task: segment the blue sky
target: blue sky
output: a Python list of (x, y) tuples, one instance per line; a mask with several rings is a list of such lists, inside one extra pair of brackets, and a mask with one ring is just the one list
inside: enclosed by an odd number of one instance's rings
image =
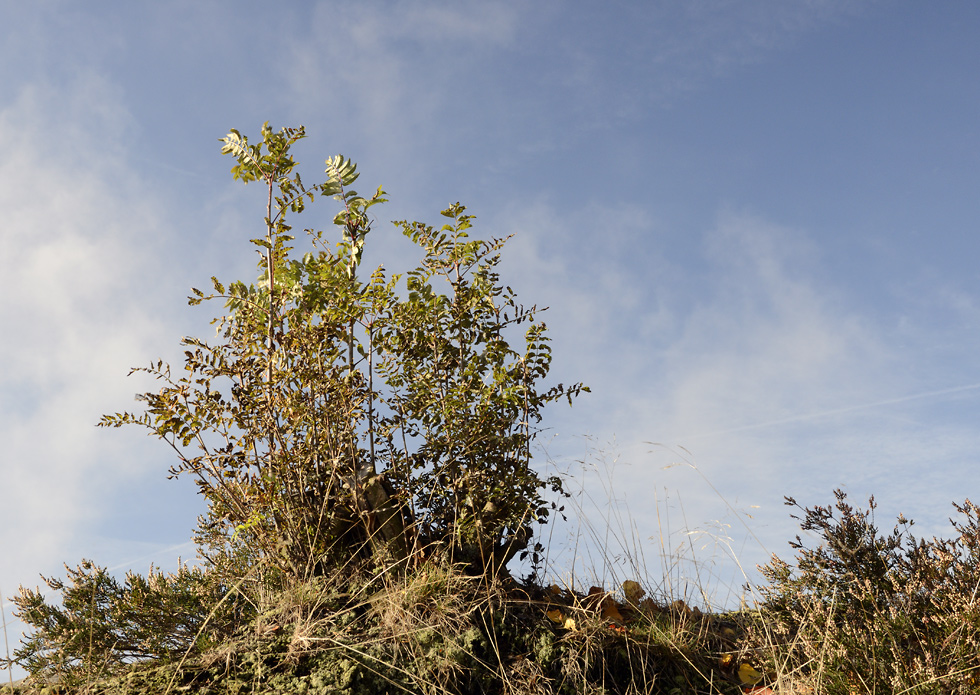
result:
[[(0, 584), (4, 597), (85, 557), (122, 570), (194, 556), (188, 538), (201, 505), (190, 481), (167, 481), (168, 449), (139, 432), (95, 429), (100, 414), (135, 407), (132, 395), (150, 386), (125, 373), (158, 357), (179, 364), (181, 335), (210, 336), (208, 309), (186, 307), (187, 291), (211, 277), (251, 280), (255, 261), (247, 241), (261, 231), (261, 193), (232, 181), (217, 140), (233, 127), (253, 136), (267, 119), (275, 127), (305, 125), (310, 135), (297, 150), (306, 181), (317, 181), (325, 158), (340, 152), (360, 163), (364, 191), (382, 184), (393, 200), (379, 211), (366, 262), (396, 266), (412, 254), (388, 219), (436, 220), (439, 211), (458, 199), (477, 217), (477, 234), (512, 235), (503, 272), (525, 301), (549, 307), (557, 380), (587, 382), (594, 393), (549, 414), (548, 452), (560, 467), (583, 470), (572, 483), (599, 501), (586, 513), (609, 555), (620, 551), (601, 529), (608, 520), (624, 521), (618, 536), (645, 555), (652, 585), (664, 572), (700, 572), (737, 591), (741, 570), (724, 555), (729, 544), (748, 574), (798, 532), (781, 497), (826, 505), (841, 486), (859, 503), (874, 493), (885, 528), (900, 511), (917, 520), (920, 535), (946, 533), (952, 503), (975, 494), (980, 409), (978, 227), (980, 219), (980, 5), (972, 2), (733, 0), (678, 2), (363, 2), (197, 2), (6, 3), (0, 10), (0, 221), (3, 335), (0, 391), (3, 497)], [(705, 558), (697, 571), (658, 558), (662, 543), (671, 555), (692, 547)], [(556, 564), (570, 565), (576, 550), (557, 548), (574, 529), (555, 531)], [(301, 225), (327, 227), (334, 208), (324, 203)], [(578, 568), (603, 563), (579, 548)], [(602, 503), (610, 474), (614, 505)]]

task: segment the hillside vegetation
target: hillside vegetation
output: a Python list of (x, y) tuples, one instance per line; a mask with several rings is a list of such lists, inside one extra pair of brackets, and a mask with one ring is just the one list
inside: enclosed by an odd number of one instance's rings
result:
[[(607, 587), (552, 584), (545, 576), (542, 527), (564, 512), (565, 481), (540, 474), (531, 457), (545, 406), (574, 399), (589, 388), (550, 381), (551, 344), (536, 306), (524, 307), (496, 271), (506, 239), (470, 239), (473, 219), (458, 202), (442, 212), (443, 224), (394, 223), (419, 248), (420, 262), (402, 275), (360, 267), (374, 207), (386, 201), (380, 186), (369, 198), (356, 193), (357, 167), (342, 155), (326, 160), (326, 181), (307, 187), (290, 150), (305, 134), (303, 128), (274, 131), (266, 123), (256, 144), (235, 130), (223, 138), (222, 152), (234, 158), (233, 176), (264, 191), (265, 234), (251, 242), (259, 251), (259, 280), (194, 289), (189, 303), (223, 302), (214, 341), (184, 338), (184, 368), (175, 374), (161, 361), (141, 369), (160, 382), (159, 390), (139, 395), (144, 410), (106, 415), (101, 426), (139, 425), (173, 449), (171, 476), (192, 476), (208, 506), (194, 533), (200, 561), (171, 573), (128, 574), (121, 582), (89, 559), (46, 583), (61, 599), (49, 604), (40, 591), (20, 588), (16, 613), (33, 631), (13, 656), (31, 675), (21, 692), (138, 693), (515, 693), (980, 693), (980, 519), (977, 506), (964, 501), (951, 539), (916, 540), (904, 518), (887, 536), (875, 525), (873, 498), (867, 510), (853, 508), (839, 490), (833, 506), (805, 508), (789, 498), (803, 529), (820, 537), (813, 548), (796, 537), (792, 562), (771, 558), (756, 604), (725, 612), (658, 592), (638, 576)], [(294, 254), (291, 220), (323, 196), (338, 201), (336, 244), (322, 230), (305, 230), (311, 250)], [(527, 577), (512, 577), (515, 558), (531, 569)]]

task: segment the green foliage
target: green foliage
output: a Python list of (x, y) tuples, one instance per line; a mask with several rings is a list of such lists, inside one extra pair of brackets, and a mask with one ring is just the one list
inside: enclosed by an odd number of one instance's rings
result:
[(954, 539), (916, 539), (911, 533), (912, 522), (901, 517), (890, 535), (880, 535), (874, 519), (875, 501), (871, 498), (868, 511), (856, 509), (846, 502), (846, 495), (837, 489), (835, 507), (804, 508), (790, 497), (786, 503), (803, 511), (801, 529), (818, 533), (821, 543), (808, 548), (799, 536), (791, 546), (798, 551), (795, 567), (776, 557), (761, 570), (771, 584), (762, 589), (765, 600), (762, 611), (765, 624), (780, 644), (774, 656), (783, 671), (819, 675), (823, 684), (821, 692), (976, 692), (980, 667), (980, 612), (976, 601), (980, 580), (980, 509), (968, 501), (954, 507), (966, 520), (952, 523), (957, 535)]
[(39, 590), (22, 588), (14, 600), (20, 618), (35, 630), (15, 653), (15, 659), (33, 675), (44, 680), (55, 677), (70, 687), (93, 677), (113, 673), (125, 664), (135, 661), (153, 659), (168, 661), (182, 656), (189, 648), (204, 649), (229, 636), (248, 613), (238, 600), (224, 600), (228, 588), (214, 584), (211, 576), (200, 569), (181, 565), (176, 573), (149, 572), (146, 577), (130, 572), (121, 584), (104, 569), (84, 559), (77, 568), (67, 568), (68, 582), (51, 578), (44, 579), (48, 589), (61, 592), (61, 606), (49, 605)]
[[(357, 272), (370, 224), (368, 210), (385, 201), (383, 189), (365, 199), (349, 188), (359, 176), (355, 164), (341, 156), (326, 160), (326, 182), (308, 189), (302, 182), (289, 148), (305, 134), (302, 128), (273, 132), (266, 123), (258, 145), (232, 130), (221, 151), (237, 158), (232, 175), (245, 182), (261, 181), (267, 186), (266, 236), (251, 242), (259, 248), (261, 279), (255, 284), (213, 282), (213, 294), (194, 289), (191, 304), (214, 298), (224, 299), (229, 313), (217, 318), (218, 342), (186, 338), (184, 375), (178, 378), (160, 361), (145, 370), (164, 384), (158, 392), (141, 394), (147, 410), (103, 417), (102, 426), (140, 425), (170, 444), (179, 457), (170, 475), (192, 474), (209, 505), (198, 534), (206, 558), (216, 566), (246, 548), (265, 571), (302, 579), (355, 555), (402, 562), (423, 546), (447, 547), (478, 571), (502, 567), (529, 543), (532, 523), (546, 521), (551, 510), (544, 491), (561, 492), (560, 479), (543, 479), (532, 469), (530, 448), (544, 405), (588, 390), (579, 384), (538, 390), (551, 365), (551, 347), (535, 308), (523, 308), (495, 272), (505, 240), (469, 240), (472, 218), (459, 203), (442, 212), (447, 221), (439, 230), (419, 222), (396, 223), (424, 254), (419, 266), (405, 275), (388, 278), (382, 267), (363, 280)], [(343, 205), (334, 219), (343, 236), (333, 250), (323, 242), (324, 232), (308, 230), (315, 251), (294, 258), (286, 215), (300, 213), (318, 196), (331, 196)], [(520, 350), (510, 345), (518, 326), (524, 331)]]
[[(204, 649), (196, 649), (185, 659), (163, 658), (115, 672), (107, 668), (92, 678), (74, 680), (70, 691), (101, 695), (157, 694), (187, 692), (229, 693), (345, 693), (356, 695), (403, 692), (424, 695), (506, 693), (513, 695), (538, 695), (601, 692), (610, 694), (707, 692), (722, 695), (744, 692), (730, 670), (719, 663), (719, 653), (733, 648), (730, 622), (645, 601), (642, 608), (617, 601), (622, 619), (613, 624), (603, 608), (612, 598), (604, 592), (585, 595), (479, 577), (434, 555), (410, 572), (376, 572), (366, 565), (301, 582), (279, 593), (252, 615), (250, 624)], [(575, 615), (575, 626), (560, 626), (547, 614), (558, 610)]]
[[(543, 481), (531, 470), (531, 445), (544, 406), (561, 398), (570, 399), (582, 389), (580, 384), (567, 390), (560, 384), (540, 393), (533, 385), (550, 371), (551, 351), (544, 325), (536, 320), (536, 310), (519, 305), (511, 288), (501, 286), (495, 269), (504, 240), (470, 241), (465, 233), (473, 220), (458, 203), (441, 213), (452, 221), (438, 230), (420, 223), (398, 222), (405, 234), (425, 250), (423, 265), (407, 274), (407, 298), (392, 305), (390, 320), (378, 323), (375, 336), (382, 356), (377, 368), (389, 390), (385, 403), (389, 413), (379, 421), (386, 436), (382, 455), (398, 486), (410, 490), (415, 514), (424, 520), (423, 537), (429, 541), (453, 539), (474, 554), (465, 560), (505, 564), (508, 544), (526, 545), (530, 521), (545, 522), (550, 510), (538, 494), (543, 484), (560, 493), (562, 487), (557, 477)], [(526, 324), (523, 354), (516, 352), (507, 341), (507, 329)], [(451, 289), (445, 294), (436, 291), (436, 282)]]
[[(257, 144), (233, 129), (223, 140), (222, 152), (235, 157), (234, 178), (266, 186), (265, 235), (250, 241), (259, 250), (259, 278), (255, 283), (211, 281), (213, 291), (192, 290), (191, 305), (217, 299), (225, 305), (214, 340), (184, 338), (184, 368), (176, 374), (161, 360), (141, 370), (159, 381), (160, 389), (138, 395), (146, 409), (103, 416), (99, 426), (139, 425), (168, 444), (177, 455), (169, 476), (192, 475), (208, 506), (195, 534), (203, 566), (171, 574), (127, 575), (124, 586), (87, 560), (67, 580), (44, 580), (62, 595), (62, 607), (48, 605), (41, 593), (22, 589), (17, 613), (35, 631), (16, 659), (39, 679), (56, 673), (65, 683), (78, 683), (137, 659), (176, 662), (173, 685), (186, 658), (208, 659), (220, 641), (241, 640), (251, 628), (260, 635), (272, 618), (289, 612), (293, 638), (286, 655), (292, 661), (309, 625), (332, 625), (325, 640), (335, 638), (365, 597), (316, 594), (324, 584), (348, 583), (356, 573), (382, 578), (439, 558), (448, 568), (444, 577), (473, 591), (497, 581), (516, 552), (529, 551), (533, 524), (545, 522), (556, 505), (545, 496), (563, 494), (560, 478), (543, 478), (532, 468), (531, 447), (546, 405), (588, 391), (583, 385), (538, 387), (549, 375), (552, 348), (536, 308), (522, 306), (496, 272), (506, 239), (470, 240), (473, 219), (458, 202), (442, 212), (444, 223), (439, 229), (416, 221), (394, 223), (420, 249), (420, 265), (403, 275), (388, 276), (382, 267), (365, 277), (358, 273), (374, 206), (386, 201), (381, 187), (368, 199), (350, 188), (359, 177), (355, 163), (339, 155), (326, 161), (326, 182), (305, 187), (289, 150), (306, 135), (302, 128), (274, 132), (266, 123)], [(419, 658), (431, 660), (441, 681), (480, 662), (471, 653), (487, 638), (468, 618), (413, 636)], [(306, 230), (313, 250), (295, 255), (289, 219), (323, 196), (339, 201), (340, 242), (330, 246), (322, 231)], [(289, 596), (307, 595), (309, 586), (318, 598), (282, 608)], [(393, 661), (384, 678), (405, 679)], [(255, 653), (256, 669), (265, 663), (262, 644)], [(378, 665), (358, 671), (378, 679)]]

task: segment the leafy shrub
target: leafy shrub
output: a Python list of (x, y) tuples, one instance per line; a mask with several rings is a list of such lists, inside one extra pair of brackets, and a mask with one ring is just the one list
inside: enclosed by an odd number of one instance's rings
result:
[(67, 568), (67, 582), (51, 578), (43, 579), (49, 589), (61, 592), (61, 606), (49, 605), (39, 590), (21, 588), (15, 600), (19, 617), (35, 630), (15, 653), (15, 659), (34, 676), (47, 680), (53, 678), (70, 687), (94, 676), (112, 673), (128, 662), (153, 659), (167, 661), (183, 656), (190, 648), (205, 649), (230, 636), (249, 613), (248, 605), (228, 595), (228, 587), (213, 584), (213, 576), (199, 569), (181, 565), (176, 573), (149, 572), (146, 576), (128, 572), (122, 585), (104, 569), (84, 559), (76, 568)]
[(820, 693), (905, 692), (927, 693), (976, 692), (980, 667), (980, 607), (977, 602), (980, 587), (980, 508), (968, 501), (954, 507), (966, 520), (951, 522), (957, 534), (953, 539), (916, 539), (909, 530), (914, 523), (900, 516), (892, 532), (881, 536), (874, 520), (875, 498), (871, 497), (868, 510), (856, 509), (847, 502), (845, 493), (837, 489), (835, 506), (804, 508), (790, 497), (786, 503), (803, 511), (801, 529), (818, 533), (822, 542), (809, 548), (799, 536), (790, 545), (798, 552), (794, 567), (775, 556), (761, 571), (771, 584), (763, 588), (762, 620), (777, 644), (773, 669), (821, 680)]
[[(160, 361), (140, 370), (162, 383), (159, 390), (138, 395), (146, 410), (103, 416), (100, 426), (139, 425), (168, 444), (177, 455), (170, 476), (192, 475), (208, 505), (194, 535), (204, 566), (170, 575), (128, 575), (124, 587), (90, 561), (69, 572), (68, 584), (50, 578), (48, 587), (62, 592), (63, 607), (48, 605), (40, 592), (21, 589), (17, 613), (35, 632), (16, 657), (33, 675), (95, 673), (131, 661), (205, 652), (212, 641), (227, 638), (253, 620), (258, 624), (283, 597), (299, 595), (323, 577), (331, 582), (364, 571), (401, 571), (434, 556), (489, 582), (507, 576), (506, 565), (518, 552), (537, 554), (541, 545), (531, 545), (533, 524), (545, 522), (556, 505), (544, 495), (563, 492), (559, 477), (542, 478), (532, 467), (531, 448), (545, 405), (589, 390), (583, 385), (538, 387), (549, 375), (552, 348), (536, 307), (524, 308), (495, 272), (506, 239), (470, 240), (473, 219), (458, 202), (441, 212), (447, 223), (438, 229), (419, 222), (394, 223), (420, 249), (422, 261), (405, 275), (387, 276), (383, 267), (364, 278), (358, 273), (366, 237), (371, 230), (369, 209), (386, 201), (381, 187), (368, 199), (350, 188), (358, 176), (355, 164), (341, 156), (326, 160), (326, 182), (309, 188), (303, 184), (289, 149), (306, 134), (302, 128), (274, 131), (265, 123), (259, 145), (234, 130), (224, 138), (222, 152), (237, 159), (231, 174), (244, 182), (262, 182), (266, 195), (265, 236), (251, 241), (259, 251), (260, 280), (253, 284), (212, 282), (213, 293), (192, 289), (191, 305), (215, 299), (225, 302), (214, 341), (186, 338), (182, 375)], [(322, 231), (307, 230), (314, 251), (295, 257), (287, 218), (322, 196), (338, 199), (341, 242), (328, 245)], [(293, 606), (292, 611), (306, 620), (312, 606)]]
[[(171, 474), (193, 474), (210, 508), (200, 538), (220, 554), (236, 543), (259, 552), (264, 564), (290, 577), (306, 577), (352, 552), (404, 561), (419, 547), (435, 543), (453, 549), (477, 570), (502, 567), (529, 543), (532, 523), (546, 521), (550, 510), (541, 493), (547, 488), (561, 493), (559, 478), (542, 479), (532, 468), (530, 448), (544, 405), (580, 393), (584, 386), (536, 388), (549, 372), (552, 348), (535, 308), (521, 307), (511, 289), (501, 285), (495, 269), (505, 240), (469, 240), (472, 218), (459, 203), (442, 212), (449, 222), (437, 230), (423, 223), (395, 223), (425, 254), (419, 266), (407, 273), (403, 289), (380, 268), (364, 280), (357, 275), (366, 237), (372, 227), (366, 211), (386, 200), (381, 188), (368, 200), (348, 188), (359, 177), (354, 164), (340, 156), (327, 160), (327, 182), (305, 188), (288, 149), (305, 134), (302, 128), (273, 132), (266, 123), (258, 146), (232, 130), (222, 151), (238, 159), (232, 175), (245, 182), (262, 181), (267, 187), (266, 237), (252, 240), (260, 251), (261, 280), (255, 285), (214, 283), (213, 295), (194, 290), (192, 305), (209, 298), (224, 298), (230, 312), (217, 319), (221, 340), (215, 344), (186, 337), (185, 376), (178, 379), (161, 362), (145, 370), (164, 383), (159, 392), (142, 394), (147, 412), (106, 415), (101, 425), (139, 424), (170, 444), (180, 459)], [(300, 214), (318, 195), (336, 197), (344, 206), (334, 219), (344, 238), (332, 251), (323, 241), (323, 232), (307, 230), (317, 251), (293, 259), (287, 213)], [(526, 324), (520, 352), (510, 345), (512, 329)]]

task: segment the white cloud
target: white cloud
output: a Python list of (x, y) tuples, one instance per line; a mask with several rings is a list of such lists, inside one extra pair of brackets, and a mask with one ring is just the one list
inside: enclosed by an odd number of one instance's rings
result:
[(440, 123), (445, 125), (445, 110), (453, 107), (453, 100), (466, 69), (492, 49), (511, 42), (518, 26), (519, 13), (516, 7), (501, 2), (409, 3), (361, 3), (357, 12), (339, 11), (333, 2), (320, 2), (313, 11), (307, 38), (297, 37), (290, 42), (290, 54), (284, 71), (291, 83), (291, 103), (301, 113), (330, 113), (330, 123), (350, 136), (369, 136), (372, 149), (392, 155), (415, 151), (413, 145), (434, 135)]
[[(166, 223), (159, 200), (141, 184), (122, 156), (125, 138), (134, 130), (117, 90), (99, 76), (87, 74), (67, 85), (32, 86), (0, 112), (0, 147), (5, 153), (0, 165), (0, 206), (4, 211), (0, 268), (5, 298), (0, 314), (4, 337), (0, 347), (0, 376), (3, 495), (4, 561), (0, 567), (0, 585), (8, 596), (19, 583), (35, 584), (38, 572), (59, 572), (61, 562), (76, 560), (97, 542), (97, 524), (113, 506), (120, 487), (151, 474), (163, 479), (163, 470), (150, 470), (146, 460), (154, 460), (144, 438), (95, 428), (101, 413), (128, 408), (134, 392), (146, 385), (125, 377), (128, 367), (148, 362), (164, 346), (175, 342), (166, 329), (170, 316), (158, 292), (171, 290), (165, 255), (156, 241)], [(134, 525), (150, 521), (134, 518)]]
[(819, 260), (803, 236), (750, 217), (724, 214), (708, 242), (710, 263), (698, 306), (685, 318), (682, 331), (667, 351), (664, 365), (674, 397), (673, 434), (682, 435), (735, 427), (750, 422), (778, 419), (792, 413), (830, 407), (863, 392), (874, 372), (890, 360), (883, 344), (863, 326), (860, 317), (848, 311), (838, 289), (819, 281)]
[(506, 2), (479, 2), (469, 1), (420, 4), (402, 3), (394, 5), (366, 3), (365, 11), (358, 13), (339, 13), (322, 3), (317, 8), (321, 20), (349, 22), (349, 36), (353, 38), (358, 48), (375, 49), (393, 41), (406, 40), (422, 48), (434, 42), (470, 42), (499, 44), (508, 42), (513, 39), (518, 19), (517, 9)]
[[(975, 383), (933, 383), (925, 389), (915, 369), (922, 353), (895, 345), (888, 330), (853, 309), (848, 289), (825, 266), (806, 232), (785, 228), (749, 214), (723, 211), (713, 229), (705, 230), (700, 263), (686, 257), (682, 267), (655, 253), (657, 224), (640, 211), (601, 209), (593, 204), (560, 212), (542, 200), (505, 210), (490, 228), (519, 233), (508, 248), (504, 275), (525, 300), (552, 305), (546, 317), (554, 337), (556, 377), (590, 383), (595, 392), (580, 399), (571, 412), (556, 406), (547, 417), (562, 435), (548, 449), (567, 463), (583, 455), (589, 443), (573, 435), (592, 434), (597, 448), (619, 458), (610, 491), (631, 514), (640, 540), (659, 540), (668, 514), (674, 529), (710, 529), (708, 555), (728, 552), (715, 537), (724, 528), (749, 574), (774, 551), (784, 555), (796, 531), (782, 496), (794, 495), (807, 505), (830, 503), (833, 488), (843, 486), (858, 505), (875, 493), (881, 505), (879, 518), (886, 529), (900, 511), (917, 518), (929, 533), (941, 533), (960, 487), (955, 481), (980, 440), (967, 420), (938, 422), (932, 416), (939, 401), (976, 398)], [(579, 472), (576, 482), (603, 500), (601, 467), (597, 473)], [(740, 576), (729, 560), (716, 557), (719, 583), (726, 588)], [(938, 473), (919, 485), (907, 485), (924, 468)], [(635, 236), (647, 237), (642, 256), (630, 241)], [(599, 528), (609, 506), (591, 511)], [(669, 542), (688, 543), (687, 536)]]

